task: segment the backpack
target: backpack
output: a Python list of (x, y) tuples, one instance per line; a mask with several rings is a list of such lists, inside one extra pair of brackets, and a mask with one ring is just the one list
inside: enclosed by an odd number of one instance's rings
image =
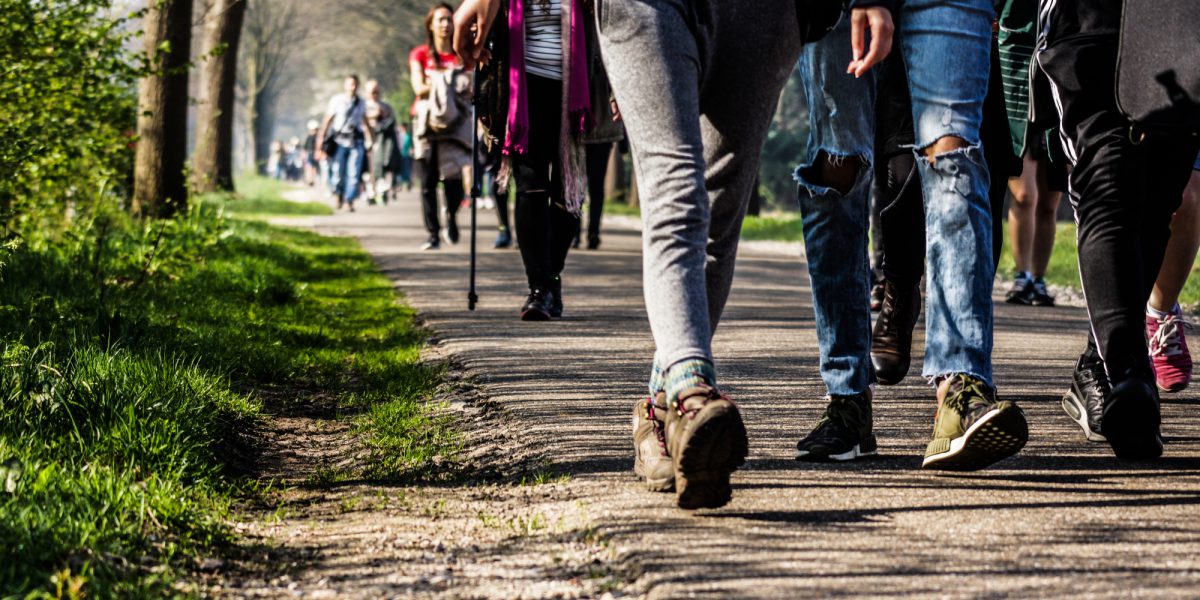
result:
[(1200, 22), (1200, 3), (1195, 0), (1124, 0), (1117, 65), (1117, 105), (1121, 112), (1141, 131), (1174, 134), (1200, 134), (1200, 35), (1196, 32)]
[(430, 77), (430, 92), (428, 102), (427, 128), (432, 134), (441, 134), (453, 131), (468, 112), (464, 97), (460, 99), (458, 87), (458, 78), (461, 73), (460, 69), (453, 69), (437, 73)]

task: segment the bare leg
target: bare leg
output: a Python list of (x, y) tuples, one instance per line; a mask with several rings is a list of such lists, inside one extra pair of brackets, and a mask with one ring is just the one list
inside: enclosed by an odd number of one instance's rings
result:
[(1023, 164), (1021, 176), (1009, 179), (1009, 189), (1013, 199), (1009, 212), (1009, 231), (1016, 272), (1028, 272), (1033, 270), (1033, 255), (1035, 235), (1035, 212), (1038, 205), (1038, 193), (1037, 182), (1038, 161), (1027, 154), (1022, 159)]
[(1149, 300), (1150, 307), (1163, 312), (1170, 312), (1176, 303), (1192, 269), (1200, 244), (1200, 171), (1193, 171), (1183, 194), (1181, 204), (1171, 221), (1171, 234), (1163, 262)]
[(1035, 277), (1041, 277), (1045, 275), (1054, 247), (1057, 225), (1056, 220), (1058, 208), (1061, 197), (1060, 192), (1050, 190), (1046, 167), (1043, 161), (1033, 161), (1037, 168), (1035, 177), (1037, 198), (1034, 214), (1035, 225), (1033, 238), (1031, 260), (1031, 269)]

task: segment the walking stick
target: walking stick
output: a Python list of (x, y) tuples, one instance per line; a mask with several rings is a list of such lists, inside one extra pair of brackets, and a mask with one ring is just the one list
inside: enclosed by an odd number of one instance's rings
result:
[(470, 193), (471, 199), (470, 205), (471, 213), (470, 240), (470, 271), (468, 301), (468, 311), (474, 311), (478, 300), (476, 289), (477, 255), (476, 245), (477, 233), (477, 204), (481, 193), (482, 179), (479, 156), (479, 148), (477, 106), (480, 89), (480, 70), (477, 65), (474, 71), (473, 84), (472, 109), (471, 113), (472, 121), (472, 180)]

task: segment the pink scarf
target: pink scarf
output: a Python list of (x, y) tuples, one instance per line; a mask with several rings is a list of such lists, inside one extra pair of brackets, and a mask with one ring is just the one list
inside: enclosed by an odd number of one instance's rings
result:
[[(528, 151), (529, 117), (525, 64), (524, 0), (510, 0), (508, 16), (509, 48), (509, 101), (507, 121), (507, 134), (503, 150), (505, 154), (523, 154)], [(594, 125), (591, 110), (586, 51), (586, 41), (580, 0), (564, 0), (564, 5), (569, 1), (570, 21), (568, 62), (566, 68), (568, 85), (567, 122), (576, 129), (570, 133), (584, 133)]]

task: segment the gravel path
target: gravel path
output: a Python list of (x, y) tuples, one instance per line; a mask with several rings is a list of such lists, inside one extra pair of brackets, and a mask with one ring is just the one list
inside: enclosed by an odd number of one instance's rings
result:
[[(1164, 460), (1149, 464), (1118, 463), (1105, 446), (1086, 442), (1058, 405), (1087, 326), (1078, 308), (1026, 308), (997, 304), (996, 363), (1000, 393), (1021, 403), (1030, 418), (1031, 441), (1022, 454), (979, 473), (947, 475), (918, 470), (934, 412), (931, 389), (918, 377), (877, 392), (875, 414), (881, 456), (849, 465), (812, 465), (792, 461), (794, 442), (815, 423), (824, 406), (805, 265), (793, 255), (751, 245), (739, 257), (737, 280), (715, 344), (722, 386), (743, 408), (753, 447), (746, 467), (734, 476), (735, 500), (725, 509), (687, 513), (673, 508), (673, 497), (645, 492), (630, 473), (629, 409), (640, 393), (652, 348), (641, 295), (639, 236), (633, 227), (609, 228), (600, 251), (574, 251), (564, 276), (566, 319), (552, 323), (521, 323), (516, 316), (525, 291), (519, 254), (491, 249), (493, 227), (481, 230), (478, 311), (466, 311), (466, 244), (430, 253), (416, 249), (424, 237), (416, 195), (405, 195), (394, 206), (307, 220), (322, 233), (357, 236), (434, 333), (432, 356), (450, 361), (455, 371), (504, 416), (494, 425), (509, 441), (493, 449), (538, 453), (545, 472), (566, 475), (551, 483), (416, 490), (368, 489), (381, 508), (352, 511), (354, 518), (309, 514), (260, 527), (259, 533), (287, 547), (292, 530), (314, 551), (298, 562), (290, 582), (261, 582), (261, 594), (552, 598), (599, 596), (785, 598), (828, 596), (998, 597), (1195, 597), (1200, 589), (1200, 403), (1191, 391), (1169, 397), (1163, 413), (1169, 443)], [(379, 557), (373, 537), (345, 532), (358, 526), (390, 528), (397, 550), (382, 566), (362, 566)], [(450, 496), (436, 518), (411, 507), (441, 494)], [(440, 521), (463, 521), (437, 551)], [(342, 531), (323, 546), (322, 527)], [(551, 526), (528, 527), (539, 514)], [(360, 573), (371, 573), (369, 585), (356, 585)], [(449, 553), (456, 561), (430, 560)]]

